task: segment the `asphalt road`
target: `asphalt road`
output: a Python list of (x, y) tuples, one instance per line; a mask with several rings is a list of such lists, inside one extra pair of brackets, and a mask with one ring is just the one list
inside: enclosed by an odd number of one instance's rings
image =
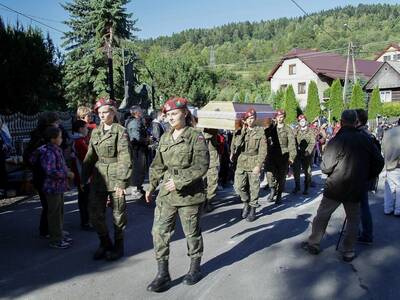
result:
[[(157, 272), (152, 247), (151, 229), (154, 205), (128, 202), (129, 222), (126, 234), (125, 257), (117, 262), (93, 261), (91, 257), (98, 244), (95, 232), (80, 231), (76, 195), (73, 191), (66, 195), (65, 212), (65, 229), (71, 232), (75, 244), (68, 250), (57, 250), (48, 248), (47, 241), (38, 237), (38, 225), (40, 206), (37, 197), (0, 210), (0, 299), (214, 299), (400, 299), (399, 285), (400, 281), (400, 218), (383, 215), (382, 179), (377, 195), (369, 194), (375, 229), (375, 240), (372, 246), (357, 245), (358, 257), (351, 263), (342, 262), (340, 254), (335, 249), (344, 214), (342, 207), (333, 215), (322, 244), (323, 252), (317, 256), (311, 256), (299, 247), (300, 242), (306, 239), (310, 231), (311, 222), (321, 198), (322, 181), (317, 171), (312, 178), (317, 184), (308, 197), (287, 195), (280, 206), (266, 202), (267, 192), (262, 191), (257, 221), (250, 223), (240, 219), (241, 205), (231, 188), (218, 193), (217, 209), (203, 216), (202, 225), (205, 250), (202, 264), (203, 280), (191, 287), (182, 285), (181, 281), (189, 266), (189, 259), (186, 255), (186, 243), (179, 223), (171, 246), (170, 269), (173, 285), (170, 290), (160, 294), (148, 293), (145, 288)], [(288, 180), (287, 191), (293, 189), (293, 180)]]

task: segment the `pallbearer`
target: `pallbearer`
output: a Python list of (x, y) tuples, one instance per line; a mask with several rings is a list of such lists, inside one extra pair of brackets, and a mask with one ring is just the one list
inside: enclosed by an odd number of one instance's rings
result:
[(243, 118), (243, 124), (242, 128), (236, 131), (232, 142), (232, 160), (238, 159), (237, 160), (234, 183), (236, 192), (238, 193), (243, 203), (242, 218), (247, 218), (245, 219), (250, 222), (255, 221), (256, 207), (258, 207), (258, 203), (260, 184), (260, 172), (267, 154), (267, 145), (263, 128), (255, 126), (257, 115), (256, 111), (251, 108), (245, 114)]
[(310, 185), (311, 181), (311, 168), (312, 162), (314, 155), (314, 150), (316, 142), (316, 136), (314, 131), (308, 125), (307, 118), (303, 115), (298, 115), (298, 123), (299, 125), (295, 132), (295, 141), (296, 143), (297, 155), (293, 165), (294, 176), (295, 182), (295, 187), (292, 193), (297, 193), (300, 189), (300, 174), (302, 169), (305, 175), (304, 184), (304, 189), (303, 194), (306, 195), (308, 194), (308, 189)]

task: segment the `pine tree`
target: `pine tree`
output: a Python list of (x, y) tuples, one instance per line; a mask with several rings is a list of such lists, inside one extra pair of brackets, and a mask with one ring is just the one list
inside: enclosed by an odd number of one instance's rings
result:
[(91, 104), (96, 97), (100, 96), (104, 96), (108, 94), (107, 78), (108, 70), (106, 47), (106, 43), (110, 40), (110, 32), (112, 32), (113, 64), (114, 82), (116, 97), (122, 97), (123, 93), (123, 69), (121, 57), (121, 52), (118, 48), (124, 39), (134, 39), (132, 33), (138, 29), (134, 27), (136, 20), (132, 20), (132, 14), (128, 14), (125, 7), (129, 0), (73, 0), (63, 5), (63, 8), (69, 13), (70, 19), (64, 23), (70, 27), (70, 31), (66, 32), (64, 36), (64, 46), (68, 52), (66, 58), (66, 65), (64, 78), (66, 89), (66, 96), (69, 106), (75, 106), (81, 104)]
[(284, 101), (286, 90), (285, 90), (281, 88), (274, 94), (271, 94), (271, 97), (273, 97), (272, 102), (273, 107), (275, 110), (283, 108), (284, 104)]
[(305, 110), (305, 114), (307, 118), (310, 122), (315, 119), (315, 118), (320, 116), (321, 112), (320, 102), (318, 93), (318, 89), (316, 84), (315, 81), (311, 81), (308, 87), (307, 105)]
[(369, 102), (368, 109), (368, 118), (371, 119), (375, 119), (377, 115), (382, 113), (382, 103), (380, 99), (380, 94), (379, 87), (375, 87), (371, 95), (371, 98)]
[(296, 100), (294, 91), (292, 85), (289, 85), (285, 93), (284, 104), (283, 108), (286, 112), (286, 123), (289, 124), (295, 123), (297, 118), (298, 104)]
[(349, 104), (349, 109), (365, 109), (366, 107), (365, 99), (364, 97), (364, 93), (362, 90), (362, 88), (359, 82), (357, 81), (354, 85), (352, 91), (351, 100)]
[(330, 91), (330, 98), (328, 103), (328, 107), (331, 113), (331, 121), (334, 117), (336, 120), (340, 120), (341, 115), (344, 109), (344, 104), (342, 94), (342, 87), (339, 79), (336, 79), (331, 86)]

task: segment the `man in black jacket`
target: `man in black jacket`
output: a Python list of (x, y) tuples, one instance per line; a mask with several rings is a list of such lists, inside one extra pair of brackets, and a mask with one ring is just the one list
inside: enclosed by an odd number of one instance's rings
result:
[(329, 176), (326, 180), (322, 199), (312, 225), (312, 232), (307, 242), (303, 243), (303, 247), (312, 254), (318, 254), (320, 251), (320, 242), (325, 232), (332, 213), (342, 204), (343, 204), (347, 220), (346, 229), (343, 242), (343, 260), (348, 262), (355, 258), (354, 246), (357, 236), (360, 219), (360, 201), (366, 185), (369, 180), (379, 175), (383, 167), (384, 163), (383, 157), (377, 148), (366, 135), (362, 133), (355, 127), (357, 120), (357, 113), (353, 110), (346, 110), (342, 113), (341, 120), (341, 128), (337, 134), (328, 144), (324, 154), (321, 166), (321, 171)]

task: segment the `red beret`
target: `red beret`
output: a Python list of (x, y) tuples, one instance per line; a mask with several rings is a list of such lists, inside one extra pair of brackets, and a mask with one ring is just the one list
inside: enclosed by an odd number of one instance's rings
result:
[(245, 120), (249, 117), (254, 116), (255, 118), (257, 117), (257, 113), (256, 113), (255, 109), (251, 108), (243, 115), (243, 119)]
[(107, 105), (116, 107), (117, 106), (115, 101), (111, 99), (104, 98), (99, 98), (95, 104), (94, 109), (95, 113), (98, 113), (98, 109), (103, 106), (105, 106)]
[(303, 120), (301, 119), (307, 120), (306, 116), (302, 114), (297, 117), (298, 121)]
[(173, 97), (173, 98), (168, 99), (164, 104), (162, 108), (163, 109), (162, 112), (165, 113), (172, 110), (178, 109), (187, 108), (188, 102), (188, 100), (184, 98), (177, 97)]
[(275, 117), (276, 117), (281, 115), (286, 116), (286, 114), (285, 110), (281, 109), (278, 109), (276, 112)]

